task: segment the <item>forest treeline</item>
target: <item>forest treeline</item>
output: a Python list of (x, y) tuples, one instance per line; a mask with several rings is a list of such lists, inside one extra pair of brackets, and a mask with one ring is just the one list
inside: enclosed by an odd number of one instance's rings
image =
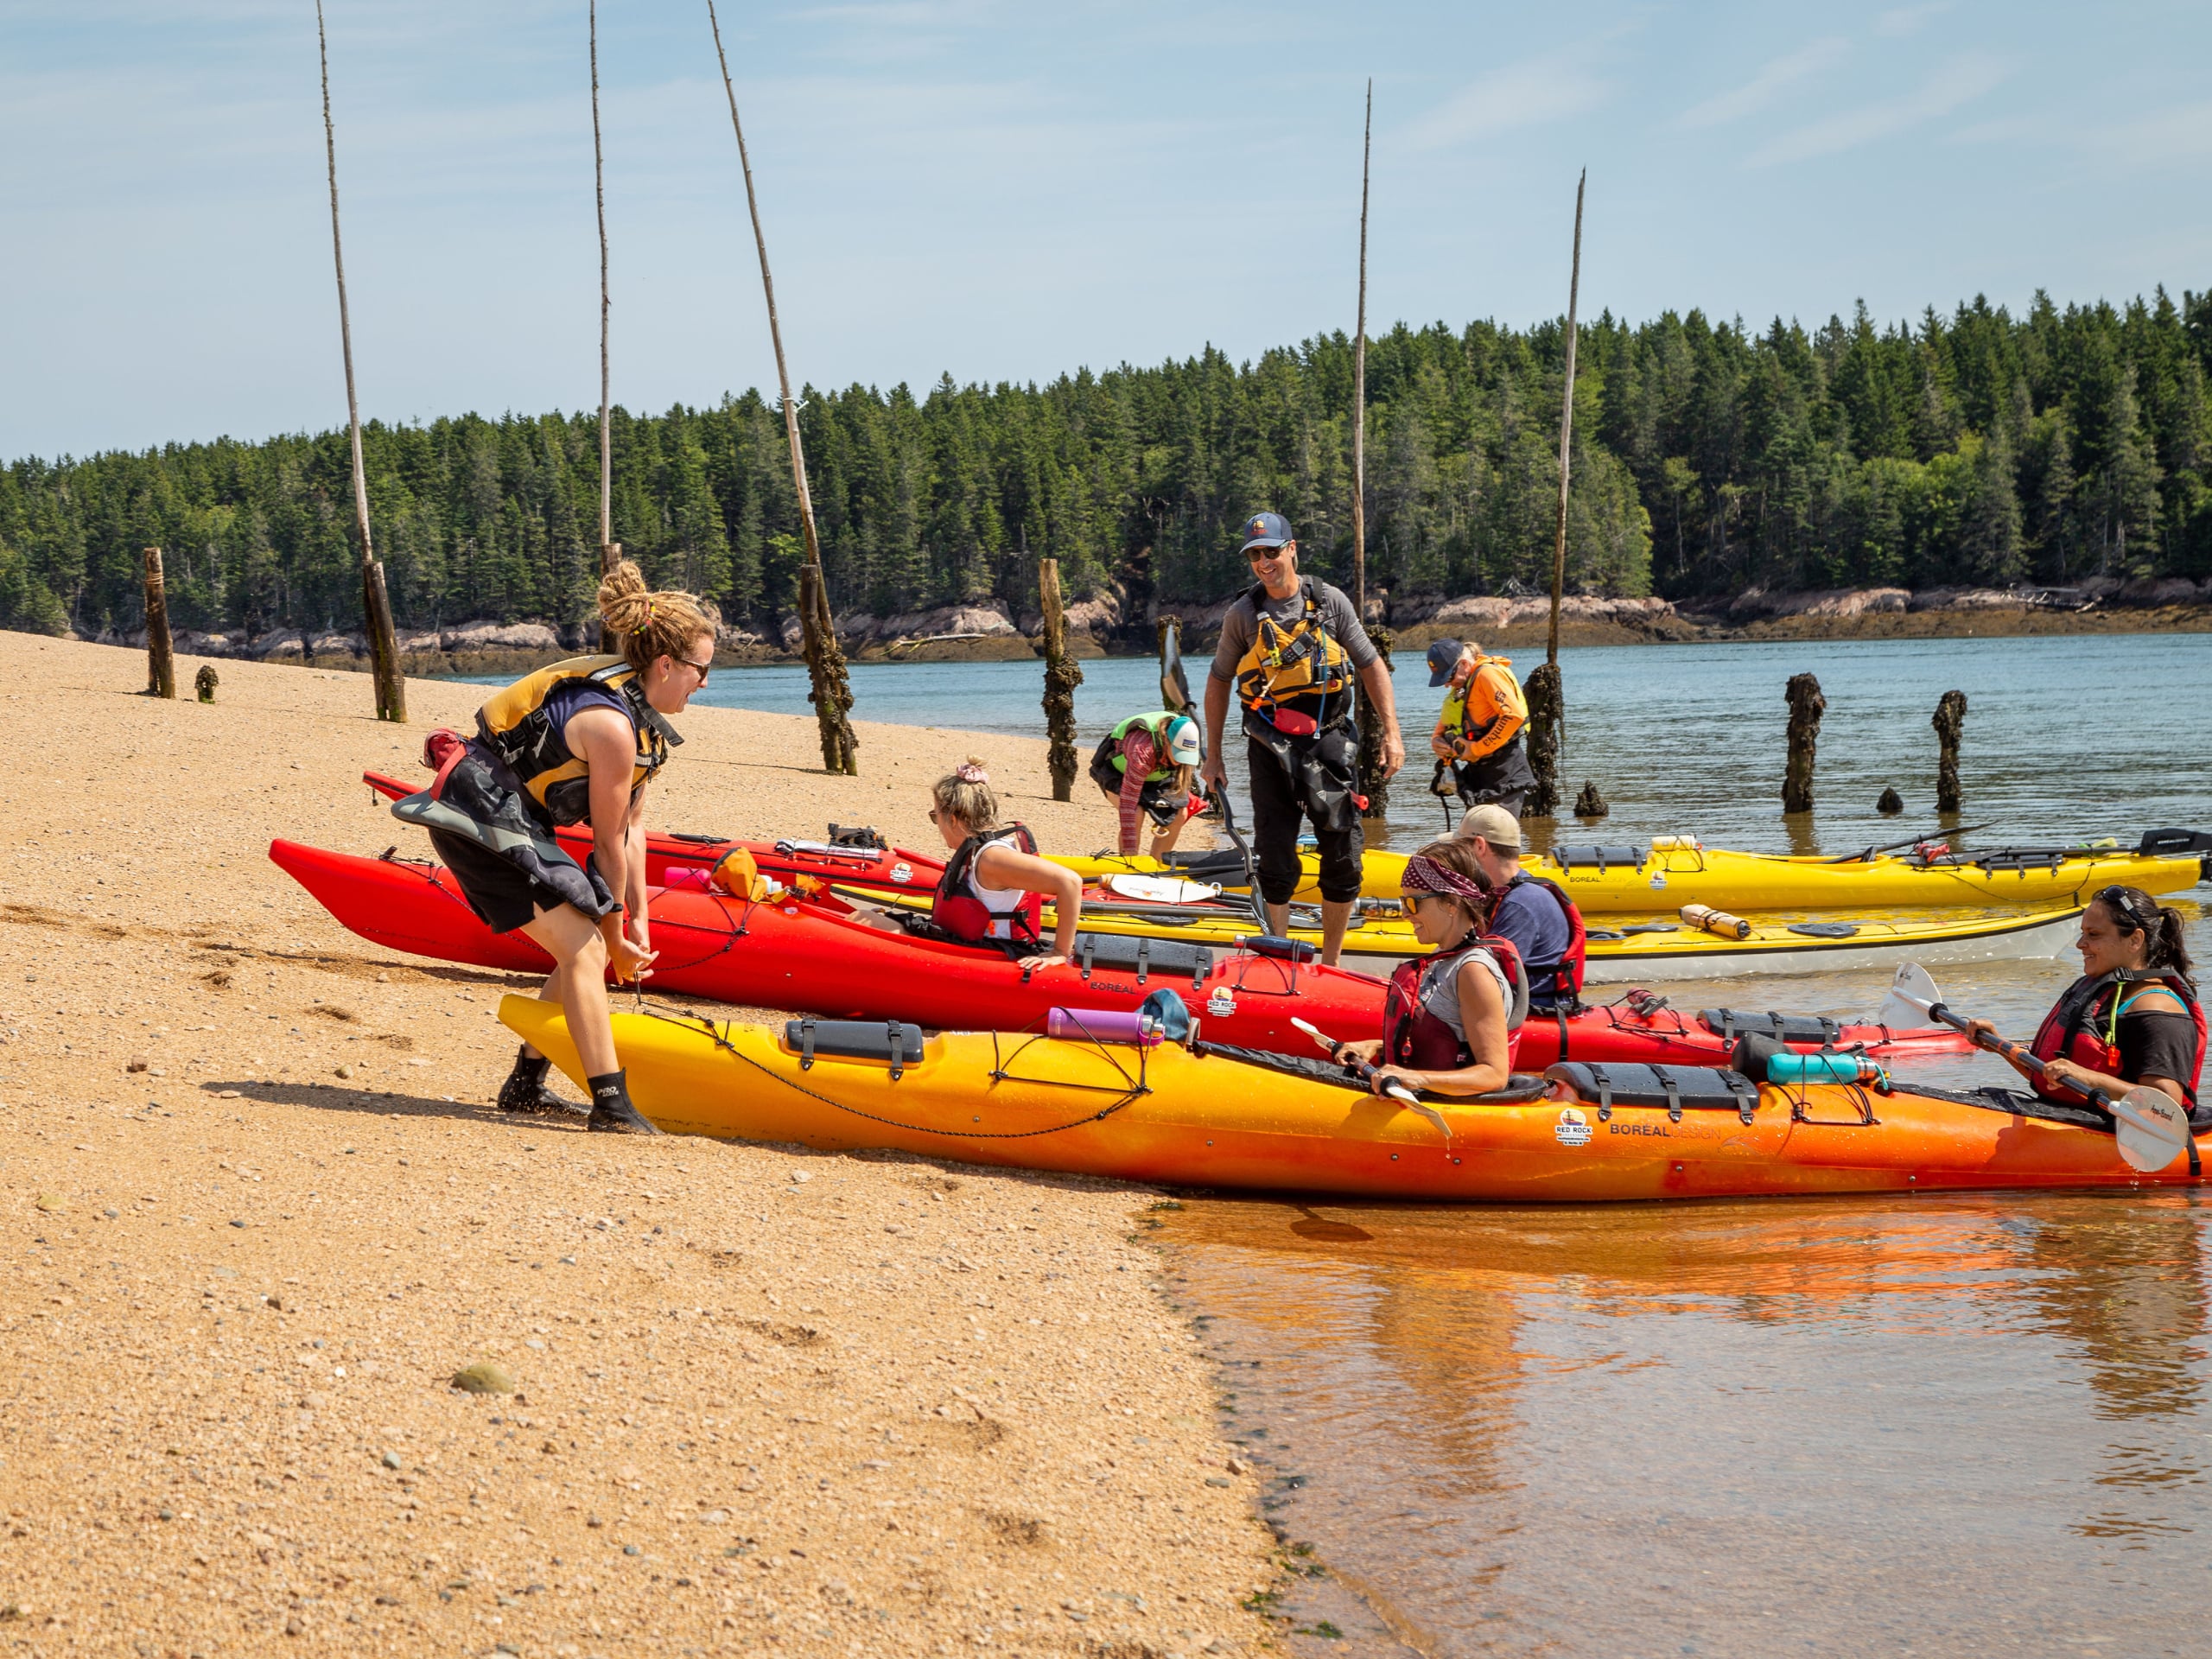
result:
[[(1909, 327), (1834, 318), (1814, 331), (1778, 320), (1762, 332), (1672, 312), (1637, 327), (1602, 316), (1580, 336), (1567, 574), (1577, 591), (1685, 598), (1749, 589), (2064, 582), (2087, 575), (2212, 575), (2212, 293), (2060, 308), (2041, 294), (2021, 317), (1980, 300)], [(1340, 579), (1350, 567), (1352, 343), (1337, 333), (1236, 365), (1212, 348), (1184, 361), (1065, 376), (1049, 385), (807, 391), (800, 415), (834, 605), (884, 614), (993, 599), (1033, 609), (1036, 558), (1056, 555), (1071, 598), (1119, 585), (1132, 614), (1151, 599), (1203, 602), (1244, 582), (1237, 521), (1263, 505), (1291, 518), (1311, 568)], [(140, 549), (165, 548), (172, 620), (200, 629), (358, 626), (360, 606), (344, 432), (15, 462), (0, 473), (0, 626), (89, 632), (140, 623)], [(1514, 331), (1487, 323), (1395, 329), (1370, 345), (1370, 582), (1399, 596), (1532, 591), (1549, 583), (1564, 326)], [(596, 570), (597, 417), (555, 414), (366, 429), (373, 532), (402, 626), (585, 615)], [(731, 620), (769, 629), (793, 606), (801, 545), (779, 410), (753, 391), (710, 408), (614, 416), (614, 533), (657, 583), (703, 593)]]

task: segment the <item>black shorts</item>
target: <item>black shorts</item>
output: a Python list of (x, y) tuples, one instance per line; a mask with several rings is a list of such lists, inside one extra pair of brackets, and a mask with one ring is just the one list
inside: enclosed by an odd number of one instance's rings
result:
[[(433, 829), (428, 832), (435, 851), (450, 870), (474, 912), (497, 933), (512, 932), (535, 918), (539, 911), (555, 909), (568, 902), (563, 893), (474, 841), (448, 831)], [(579, 861), (593, 892), (612, 910), (615, 907), (614, 897), (589, 857)]]
[[(1288, 903), (1303, 874), (1296, 842), (1310, 819), (1296, 786), (1270, 747), (1255, 739), (1248, 739), (1248, 764), (1253, 818), (1252, 843), (1262, 898), (1270, 906)], [(1363, 878), (1363, 832), (1356, 817), (1346, 828), (1334, 829), (1318, 818), (1313, 821), (1319, 861), (1319, 886), (1325, 902), (1348, 902), (1359, 897)]]

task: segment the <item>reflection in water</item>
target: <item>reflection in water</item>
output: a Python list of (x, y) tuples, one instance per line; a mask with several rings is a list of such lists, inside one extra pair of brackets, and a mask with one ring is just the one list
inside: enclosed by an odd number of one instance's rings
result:
[(2130, 1654), (2194, 1651), (2203, 1566), (2206, 1313), (2202, 1258), (2209, 1205), (2169, 1193), (2152, 1198), (2050, 1195), (1542, 1210), (1443, 1210), (1235, 1199), (1192, 1202), (1166, 1228), (1184, 1293), (1207, 1313), (1233, 1389), (1230, 1423), (1274, 1474), (1270, 1513), (1360, 1588), (1403, 1642), (1425, 1654), (1732, 1654), (2089, 1650)]

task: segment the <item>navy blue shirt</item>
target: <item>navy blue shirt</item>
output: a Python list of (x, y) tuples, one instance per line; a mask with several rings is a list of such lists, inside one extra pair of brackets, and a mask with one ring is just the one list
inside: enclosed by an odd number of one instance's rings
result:
[(1512, 882), (1497, 903), (1491, 922), (1490, 932), (1511, 941), (1520, 953), (1531, 982), (1531, 1008), (1541, 1011), (1552, 1011), (1557, 1001), (1548, 992), (1548, 974), (1559, 965), (1567, 949), (1571, 936), (1567, 917), (1549, 890), (1523, 877)]

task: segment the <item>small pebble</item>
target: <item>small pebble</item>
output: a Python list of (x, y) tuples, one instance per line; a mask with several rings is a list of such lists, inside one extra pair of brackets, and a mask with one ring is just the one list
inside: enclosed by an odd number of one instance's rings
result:
[(626, 1544), (623, 1548), (623, 1552), (626, 1555), (634, 1557), (640, 1555), (642, 1552), (639, 1547), (634, 1544)]
[(402, 1461), (396, 1452), (387, 1450), (383, 1455), (381, 1460), (383, 1466), (389, 1470), (397, 1471), (402, 1469)]
[(473, 1394), (512, 1394), (515, 1389), (515, 1380), (505, 1369), (493, 1361), (485, 1360), (477, 1362), (456, 1372), (452, 1378), (451, 1386), (461, 1391)]

